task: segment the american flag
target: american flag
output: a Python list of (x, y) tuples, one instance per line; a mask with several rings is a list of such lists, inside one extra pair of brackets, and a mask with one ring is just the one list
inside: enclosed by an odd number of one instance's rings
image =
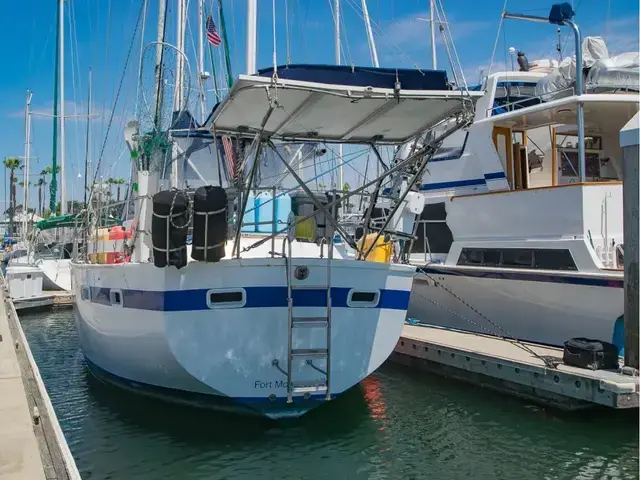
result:
[(227, 162), (228, 171), (231, 178), (235, 177), (235, 171), (234, 167), (235, 163), (234, 161), (233, 146), (230, 137), (225, 135), (226, 136), (222, 136), (222, 142), (225, 155)]
[(215, 25), (213, 19), (211, 15), (209, 15), (206, 21), (207, 39), (209, 43), (216, 47), (220, 45), (222, 40), (218, 33), (217, 33)]

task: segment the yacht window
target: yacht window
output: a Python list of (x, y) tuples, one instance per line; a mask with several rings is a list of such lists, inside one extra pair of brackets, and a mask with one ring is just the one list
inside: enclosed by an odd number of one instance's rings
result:
[(207, 293), (207, 304), (209, 308), (242, 308), (246, 303), (246, 294), (244, 289), (219, 289), (217, 290), (209, 290)]
[(558, 270), (566, 270), (577, 271), (577, 268), (570, 252), (568, 249), (537, 249), (534, 254), (535, 264), (535, 268), (539, 269)]
[(485, 249), (483, 257), (483, 266), (493, 266), (497, 267), (501, 265), (501, 251), (498, 249)]
[(519, 249), (509, 248), (501, 249), (463, 248), (457, 263), (458, 265), (495, 267), (502, 268), (528, 268), (552, 270), (569, 270), (576, 271), (577, 268), (569, 250), (567, 249)]
[(123, 300), (122, 291), (117, 289), (113, 289), (109, 291), (110, 298), (110, 302), (112, 306), (123, 306)]
[(350, 307), (373, 307), (377, 306), (379, 299), (379, 290), (367, 291), (361, 291), (351, 290), (348, 295), (347, 304)]
[(451, 231), (446, 223), (446, 211), (444, 202), (438, 202), (440, 203), (426, 204), (420, 217), (416, 232), (416, 239), (413, 243), (412, 253), (448, 253), (453, 242), (453, 237)]
[(533, 250), (513, 249), (504, 249), (502, 252), (502, 259), (501, 266), (513, 268), (532, 268), (533, 264)]
[(473, 249), (463, 248), (460, 256), (458, 261), (458, 265), (470, 265), (481, 266), (483, 263), (483, 249)]

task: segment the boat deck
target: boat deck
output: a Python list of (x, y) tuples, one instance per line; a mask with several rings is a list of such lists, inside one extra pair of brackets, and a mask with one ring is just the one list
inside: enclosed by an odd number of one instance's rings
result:
[(0, 476), (3, 480), (64, 479), (80, 479), (79, 474), (64, 437), (21, 328), (11, 301), (5, 297), (5, 292), (0, 289), (0, 393), (0, 460)]
[[(615, 371), (583, 369), (562, 364), (562, 349), (527, 343), (520, 343), (500, 338), (445, 329), (437, 327), (405, 325), (402, 335), (391, 357), (393, 361), (441, 375), (458, 379), (564, 409), (571, 410), (600, 405), (618, 409), (637, 408), (639, 404), (639, 378)], [(547, 365), (544, 358), (559, 363), (555, 369)]]

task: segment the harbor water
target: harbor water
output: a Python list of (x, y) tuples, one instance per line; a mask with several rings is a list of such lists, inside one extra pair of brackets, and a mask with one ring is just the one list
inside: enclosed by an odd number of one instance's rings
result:
[(296, 420), (279, 422), (181, 407), (124, 392), (95, 380), (86, 369), (78, 343), (71, 309), (50, 313), (21, 315), (21, 322), (60, 422), (83, 479), (367, 479), (537, 479), (638, 479), (638, 412), (597, 410), (568, 414), (542, 408), (517, 399), (388, 364), (340, 398)]

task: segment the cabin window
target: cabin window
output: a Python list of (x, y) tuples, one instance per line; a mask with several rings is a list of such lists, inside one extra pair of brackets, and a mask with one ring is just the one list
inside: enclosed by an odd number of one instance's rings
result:
[(90, 287), (82, 287), (81, 292), (81, 299), (87, 301), (89, 301), (91, 298), (91, 294)]
[(534, 256), (535, 268), (540, 269), (578, 271), (573, 258), (568, 249), (535, 249)]
[(242, 308), (246, 303), (246, 293), (244, 289), (216, 289), (207, 291), (207, 306), (212, 309), (221, 308)]
[(434, 254), (438, 253), (447, 254), (453, 242), (453, 237), (451, 231), (446, 223), (446, 211), (444, 202), (438, 203), (426, 204), (420, 217), (416, 232), (416, 240), (413, 242), (412, 253), (430, 253)]
[(370, 308), (375, 307), (378, 305), (380, 293), (379, 290), (356, 290), (352, 289), (349, 293), (347, 301), (347, 305), (350, 307), (363, 308)]
[(499, 268), (519, 268), (553, 270), (563, 270), (576, 271), (577, 268), (569, 249), (526, 249), (506, 248), (502, 249), (494, 248), (489, 249), (475, 248), (463, 248), (458, 261), (458, 265), (467, 266), (481, 266)]
[(118, 289), (112, 289), (109, 294), (110, 296), (110, 302), (112, 306), (123, 306), (123, 298), (122, 291)]

